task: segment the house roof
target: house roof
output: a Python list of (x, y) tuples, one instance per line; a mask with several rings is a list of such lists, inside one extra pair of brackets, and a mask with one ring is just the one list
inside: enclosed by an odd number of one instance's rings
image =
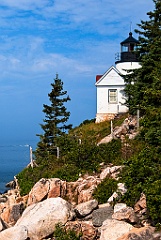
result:
[(103, 74), (101, 75), (96, 75), (96, 83), (103, 75)]
[(121, 76), (121, 75), (120, 71), (113, 66), (111, 66), (99, 79), (95, 84), (96, 86), (103, 85), (101, 86), (120, 85), (124, 85), (124, 80)]

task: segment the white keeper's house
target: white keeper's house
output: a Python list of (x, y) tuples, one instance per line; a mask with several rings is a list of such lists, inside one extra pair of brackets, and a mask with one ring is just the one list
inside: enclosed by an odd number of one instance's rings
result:
[(95, 85), (97, 90), (97, 104), (96, 123), (103, 122), (101, 121), (109, 120), (113, 118), (118, 114), (124, 113), (128, 111), (128, 108), (124, 105), (125, 101), (125, 96), (124, 92), (125, 84), (123, 77), (121, 75), (127, 74), (126, 70), (136, 69), (137, 68), (141, 67), (138, 60), (136, 53), (135, 55), (135, 50), (136, 50), (139, 43), (135, 38), (133, 38), (132, 34), (130, 31), (129, 36), (129, 37), (122, 42), (121, 43), (121, 52), (117, 57), (117, 61), (115, 62), (115, 66), (111, 66), (103, 75), (97, 75), (96, 77), (96, 81)]

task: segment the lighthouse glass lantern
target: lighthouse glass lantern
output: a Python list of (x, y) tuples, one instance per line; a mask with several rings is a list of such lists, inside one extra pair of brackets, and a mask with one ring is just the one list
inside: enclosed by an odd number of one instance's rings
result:
[(132, 32), (130, 32), (129, 35), (129, 37), (120, 43), (121, 47), (121, 53), (118, 55), (117, 60), (115, 63), (116, 64), (116, 68), (123, 74), (126, 74), (126, 71), (124, 70), (129, 70), (139, 68), (140, 66), (137, 51), (139, 45), (139, 41), (134, 38), (133, 39)]

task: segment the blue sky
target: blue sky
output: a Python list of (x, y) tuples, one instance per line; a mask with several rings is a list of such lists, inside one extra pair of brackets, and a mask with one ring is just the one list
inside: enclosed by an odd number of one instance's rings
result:
[[(133, 1), (125, 0), (120, 1), (116, 0), (48, 0), (0, 0), (0, 69), (1, 73), (0, 78), (0, 141), (23, 140), (39, 140), (36, 136), (37, 133), (42, 133), (39, 125), (45, 116), (42, 112), (43, 104), (48, 104), (48, 94), (51, 90), (51, 84), (57, 72), (64, 83), (64, 90), (67, 90), (71, 100), (67, 107), (71, 113), (70, 122), (75, 126), (79, 125), (83, 120), (94, 118), (96, 113), (96, 100), (95, 75), (104, 73), (109, 67), (115, 63), (115, 53), (120, 52), (120, 42), (127, 38), (130, 30), (130, 22), (132, 22), (132, 30), (136, 28), (136, 24), (143, 20), (147, 20), (146, 13), (154, 8), (152, 0), (137, 0)], [(133, 36), (137, 38), (134, 32)]]

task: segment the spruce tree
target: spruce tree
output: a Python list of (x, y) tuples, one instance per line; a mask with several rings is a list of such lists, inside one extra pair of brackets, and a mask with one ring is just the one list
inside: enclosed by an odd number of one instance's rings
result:
[(43, 111), (45, 114), (45, 119), (43, 119), (44, 124), (40, 124), (41, 127), (44, 133), (43, 135), (37, 135), (40, 137), (40, 141), (37, 146), (36, 153), (36, 157), (45, 156), (51, 154), (51, 156), (54, 151), (55, 147), (57, 147), (58, 138), (62, 136), (67, 131), (72, 128), (72, 124), (67, 124), (67, 122), (70, 116), (70, 112), (67, 109), (64, 104), (69, 101), (71, 100), (66, 91), (63, 90), (63, 82), (58, 78), (58, 74), (56, 74), (56, 78), (55, 78), (53, 83), (51, 83), (52, 89), (48, 96), (51, 104), (49, 105), (44, 104), (43, 107)]
[(140, 49), (139, 47), (140, 60), (141, 68), (135, 70), (131, 73), (126, 75), (125, 78), (126, 85), (125, 92), (127, 96), (127, 101), (126, 103), (129, 108), (131, 112), (135, 112), (136, 109), (139, 108), (143, 117), (142, 122), (143, 129), (142, 134), (147, 141), (156, 144), (161, 143), (161, 129), (160, 125), (161, 117), (161, 0), (153, 0), (155, 6), (154, 10), (147, 13), (149, 20), (147, 21), (142, 21), (138, 25), (139, 29), (135, 30), (139, 35)]
[(126, 82), (125, 92), (127, 96), (127, 105), (132, 113), (137, 109), (140, 109), (141, 114), (140, 127), (141, 125), (140, 132), (141, 139), (144, 144), (143, 148), (140, 153), (127, 161), (124, 181), (128, 189), (126, 197), (128, 200), (133, 199), (135, 203), (139, 198), (141, 193), (146, 194), (147, 208), (147, 215), (152, 224), (161, 226), (161, 200), (160, 189), (161, 183), (160, 179), (161, 161), (161, 0), (153, 0), (154, 4), (154, 10), (147, 13), (149, 19), (138, 24), (139, 29), (135, 30), (139, 35), (140, 46), (139, 50), (141, 68), (135, 70), (124, 77)]

